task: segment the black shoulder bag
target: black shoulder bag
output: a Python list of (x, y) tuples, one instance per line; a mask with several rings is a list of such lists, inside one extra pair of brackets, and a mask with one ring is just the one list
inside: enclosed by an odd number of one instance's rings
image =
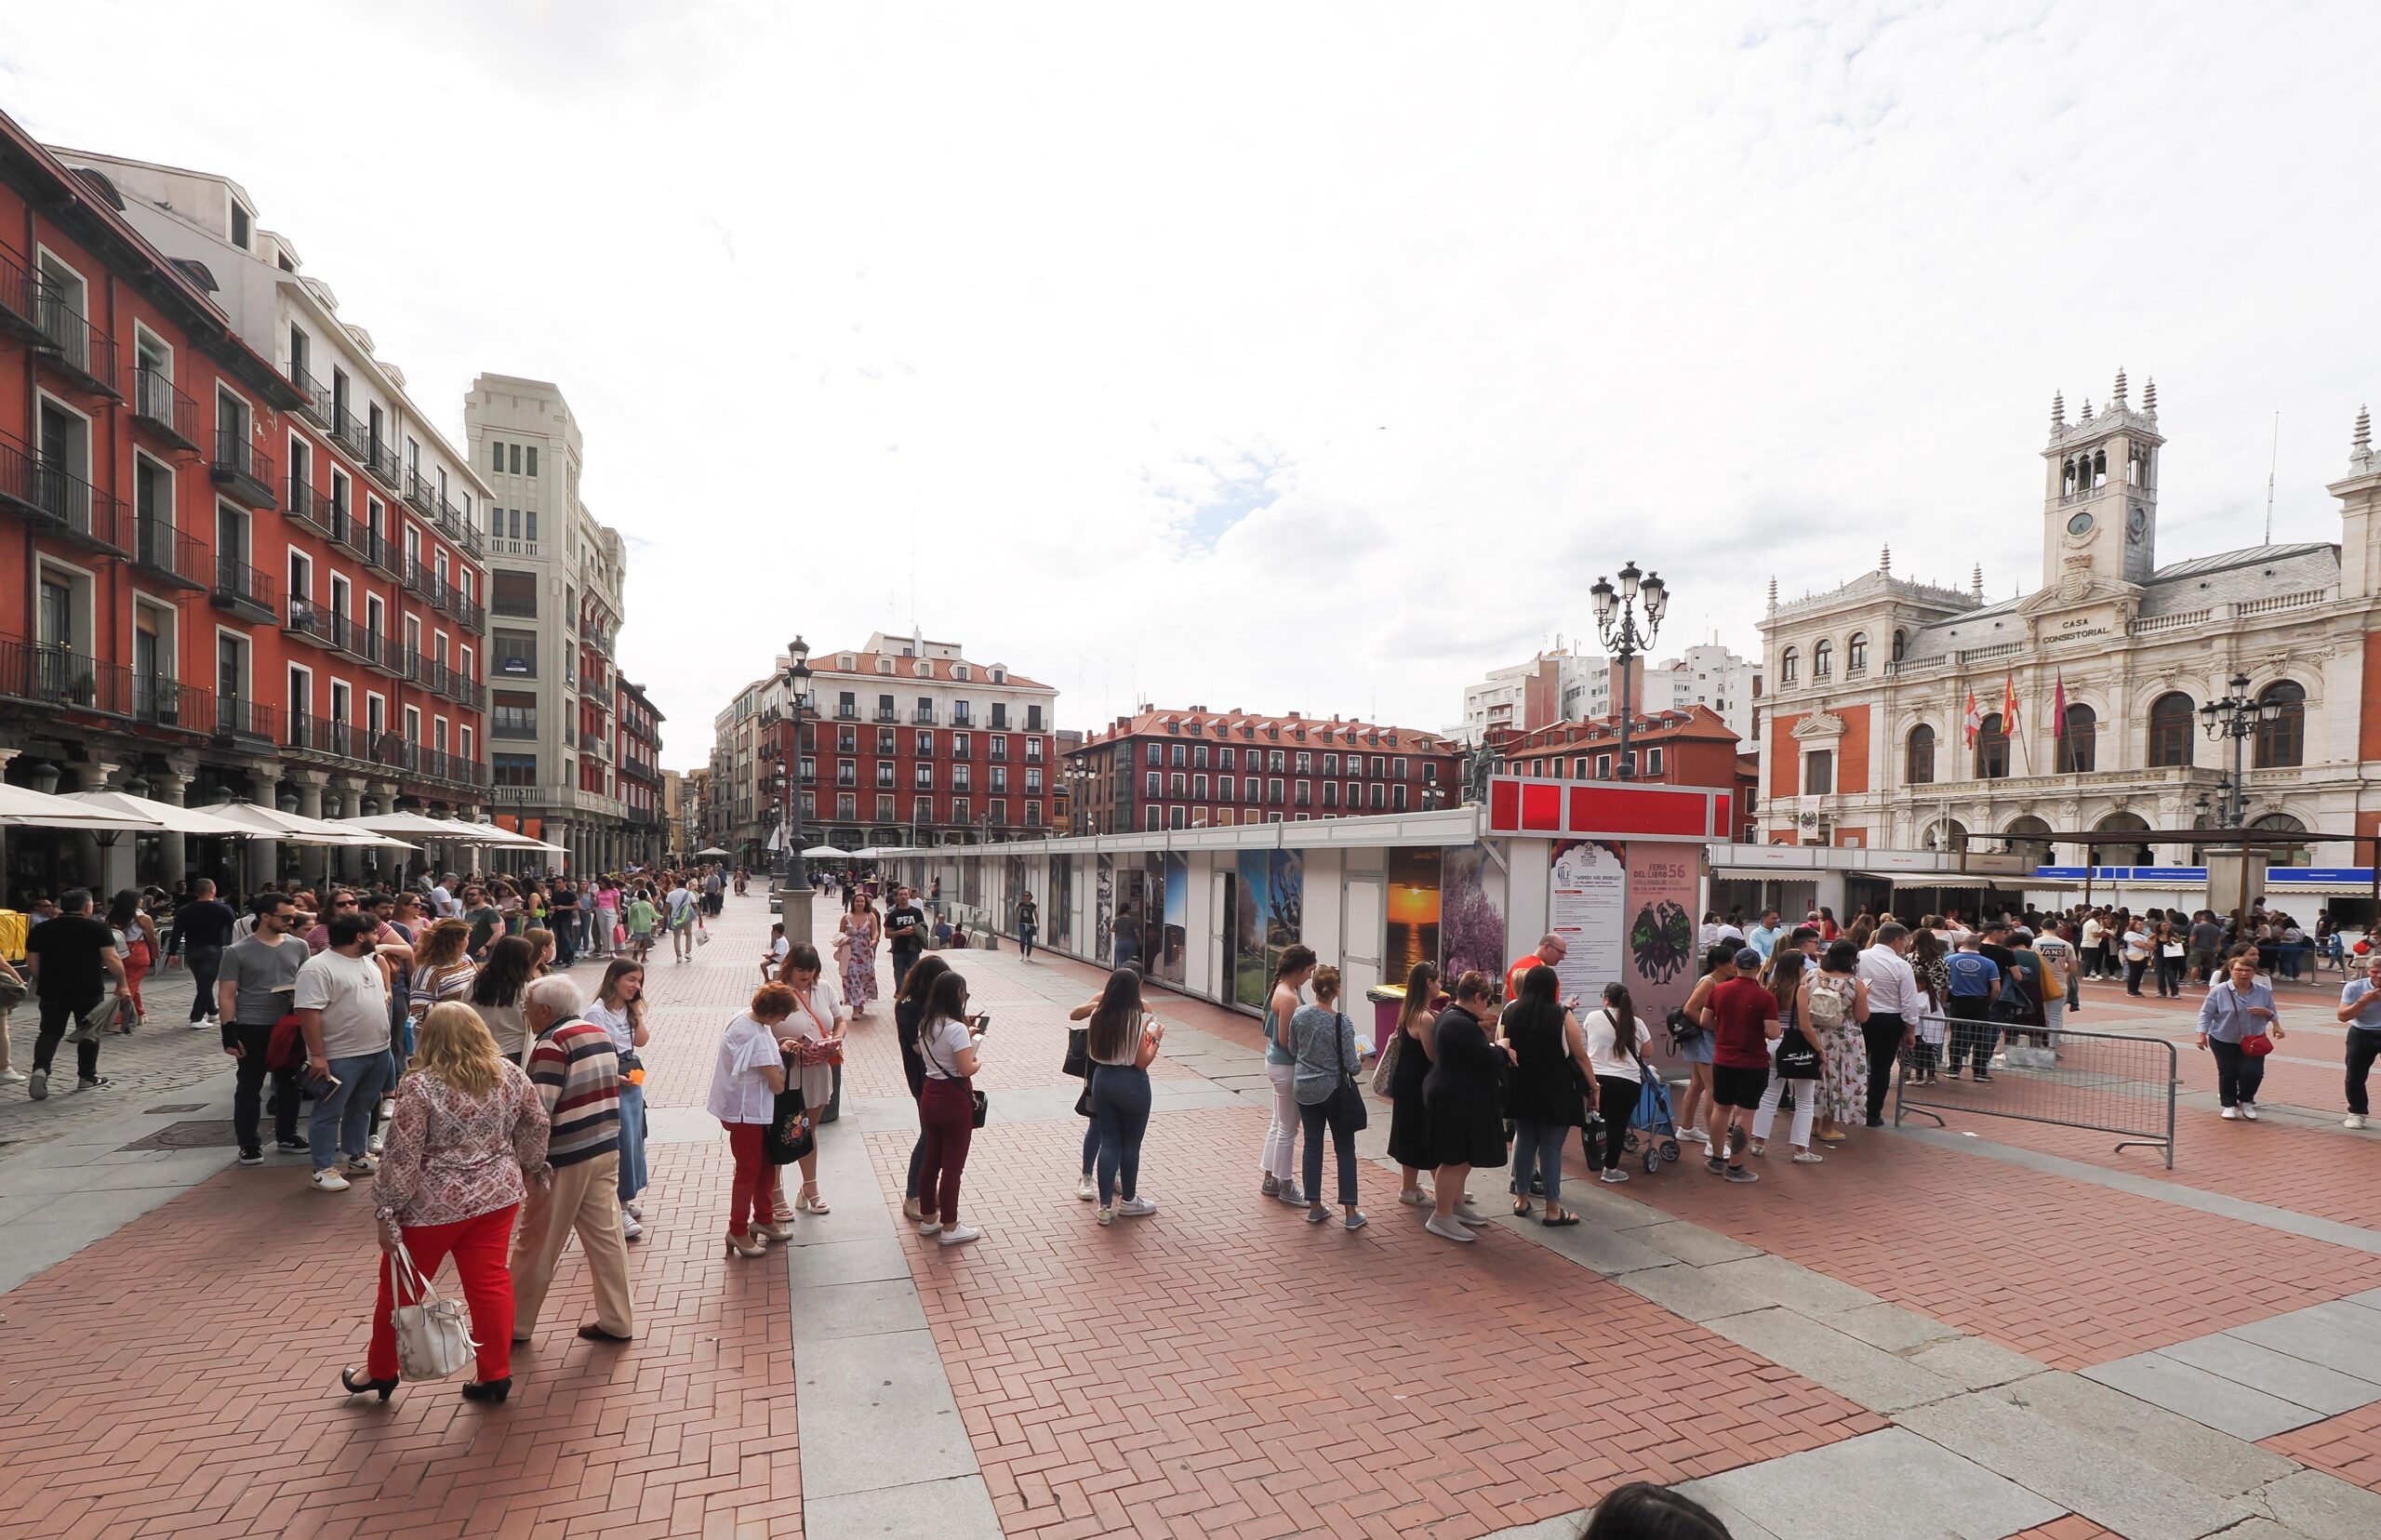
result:
[[(1364, 1097), (1346, 1062), (1345, 1043), (1353, 1034), (1352, 1023), (1342, 1014), (1335, 1012), (1335, 1052), (1338, 1071), (1328, 1115), (1336, 1126), (1343, 1126), (1352, 1133), (1368, 1127), (1369, 1115)], [(1337, 1029), (1345, 1027), (1344, 1035)]]

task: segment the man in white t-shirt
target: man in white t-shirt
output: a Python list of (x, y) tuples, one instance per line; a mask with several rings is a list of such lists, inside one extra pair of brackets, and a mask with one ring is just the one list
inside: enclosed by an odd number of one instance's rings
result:
[(315, 1097), (308, 1135), (316, 1189), (342, 1191), (350, 1185), (333, 1164), (343, 1150), (348, 1173), (370, 1175), (376, 1167), (366, 1149), (371, 1116), (391, 1076), (389, 989), (383, 967), (373, 956), (376, 918), (350, 909), (338, 912), (328, 923), (328, 949), (308, 959), (298, 972), (293, 1002), (308, 1050), (307, 1070)]
[(673, 944), (673, 961), (685, 962), (692, 960), (700, 909), (699, 900), (682, 876), (664, 900), (664, 915)]

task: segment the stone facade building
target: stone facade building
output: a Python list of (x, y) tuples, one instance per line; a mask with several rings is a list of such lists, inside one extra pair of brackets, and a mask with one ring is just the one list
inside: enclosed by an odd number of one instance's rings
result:
[[(2134, 405), (2122, 372), (2105, 409), (2070, 419), (2055, 396), (2046, 447), (2041, 586), (2023, 596), (1987, 604), (1978, 572), (1964, 591), (1895, 577), (1888, 550), (1877, 570), (1820, 594), (1770, 606), (1762, 622), (1769, 705), (1762, 741), (1762, 838), (1772, 843), (1952, 849), (1986, 838), (2043, 864), (2081, 864), (2082, 846), (2040, 840), (2052, 830), (2122, 833), (2223, 823), (2234, 743), (2205, 732), (2201, 707), (2237, 690), (2261, 704), (2264, 718), (2243, 742), (2243, 821), (2266, 829), (2368, 833), (2381, 821), (2381, 796), (2365, 786), (2381, 755), (2381, 468), (2364, 413), (2356, 420), (2347, 474), (2330, 485), (2342, 519), (2340, 542), (2267, 544), (2160, 563), (2156, 544), (2162, 446), (2154, 381)], [(2191, 864), (2188, 847), (2111, 844), (2095, 851), (2102, 865)], [(2348, 863), (2348, 846), (2314, 849), (2325, 865)], [(2284, 851), (2275, 864), (2306, 864), (2307, 850)]]

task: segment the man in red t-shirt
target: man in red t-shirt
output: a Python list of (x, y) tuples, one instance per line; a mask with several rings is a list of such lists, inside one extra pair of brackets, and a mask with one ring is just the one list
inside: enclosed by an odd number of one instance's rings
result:
[(1504, 999), (1509, 1002), (1519, 1000), (1522, 979), (1531, 968), (1540, 965), (1558, 968), (1567, 952), (1567, 942), (1560, 936), (1550, 931), (1541, 937), (1535, 953), (1523, 957), (1509, 969), (1505, 978)]
[(1736, 953), (1738, 975), (1714, 987), (1706, 1006), (1706, 1024), (1713, 1037), (1712, 1083), (1709, 1119), (1709, 1151), (1706, 1168), (1730, 1181), (1749, 1183), (1759, 1179), (1742, 1164), (1741, 1153), (1749, 1133), (1749, 1122), (1766, 1089), (1770, 1065), (1770, 1045), (1782, 1032), (1777, 1003), (1770, 989), (1755, 976), (1762, 962), (1759, 953), (1749, 946)]

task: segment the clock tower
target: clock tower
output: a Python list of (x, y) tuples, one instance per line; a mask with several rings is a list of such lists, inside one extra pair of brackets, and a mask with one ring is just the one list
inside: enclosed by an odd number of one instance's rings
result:
[(2130, 404), (2125, 372), (2119, 370), (2107, 408), (2096, 414), (2087, 399), (2078, 421), (2068, 421), (2062, 394), (2054, 396), (2049, 441), (2043, 454), (2047, 466), (2042, 586), (2051, 589), (2071, 580), (2109, 579), (2134, 584), (2146, 584), (2155, 565), (2156, 500), (2162, 437), (2157, 432), (2157, 395), (2154, 380), (2148, 382), (2138, 410)]

